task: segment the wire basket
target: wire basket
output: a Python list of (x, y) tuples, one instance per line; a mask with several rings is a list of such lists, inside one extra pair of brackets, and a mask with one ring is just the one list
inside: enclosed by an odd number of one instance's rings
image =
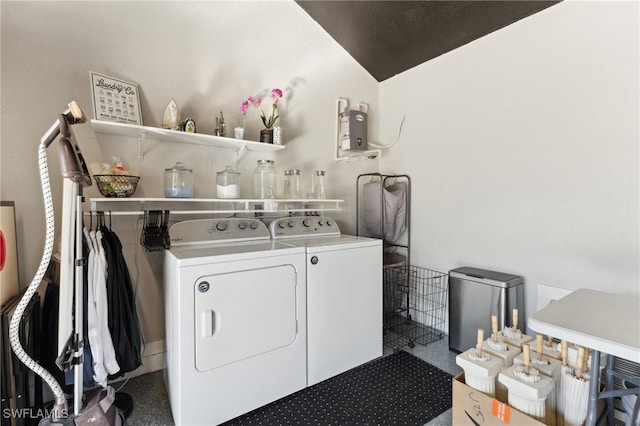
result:
[(135, 193), (138, 181), (140, 180), (139, 176), (124, 175), (93, 175), (100, 192), (104, 197), (111, 198), (125, 198), (130, 197)]
[(424, 345), (442, 339), (444, 335), (448, 274), (412, 265), (384, 267), (384, 335), (385, 345), (393, 347), (394, 351), (407, 344), (411, 349), (418, 343)]

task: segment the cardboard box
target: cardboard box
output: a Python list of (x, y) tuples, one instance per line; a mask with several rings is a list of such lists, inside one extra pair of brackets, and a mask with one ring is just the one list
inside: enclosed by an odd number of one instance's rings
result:
[(544, 426), (544, 424), (533, 418), (489, 396), (466, 385), (463, 372), (453, 378), (453, 385), (452, 424), (456, 426), (500, 426), (509, 424), (516, 426)]

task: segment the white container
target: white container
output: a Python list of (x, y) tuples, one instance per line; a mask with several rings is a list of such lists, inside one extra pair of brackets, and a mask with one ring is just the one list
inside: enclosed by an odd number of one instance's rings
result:
[(527, 376), (533, 378), (530, 381), (524, 381), (517, 377), (513, 370), (521, 367), (519, 366), (511, 366), (506, 368), (498, 375), (498, 380), (508, 388), (508, 403), (513, 407), (535, 418), (540, 421), (544, 422), (546, 413), (546, 400), (550, 393), (554, 391), (554, 384), (552, 379), (549, 377), (538, 375), (534, 381), (533, 374)]
[(467, 385), (494, 398), (496, 390), (496, 382), (497, 376), (503, 367), (503, 360), (492, 356), (485, 352), (482, 357), (478, 356), (476, 348), (472, 348), (456, 356), (456, 364), (463, 368), (465, 375), (465, 380)]

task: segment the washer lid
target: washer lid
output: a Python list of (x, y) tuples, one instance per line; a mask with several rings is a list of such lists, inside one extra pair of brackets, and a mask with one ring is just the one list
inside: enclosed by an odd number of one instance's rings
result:
[(294, 238), (277, 240), (285, 244), (298, 247), (306, 247), (307, 253), (315, 253), (327, 251), (340, 250), (363, 247), (378, 246), (382, 247), (382, 240), (356, 236), (346, 235), (339, 235), (335, 236), (328, 236), (312, 238)]
[(302, 253), (304, 253), (304, 248), (290, 245), (269, 240), (254, 240), (252, 241), (246, 241), (220, 244), (220, 243), (201, 244), (178, 246), (172, 247), (165, 252), (166, 255), (176, 259), (180, 266), (185, 266), (205, 263), (209, 264), (241, 260), (253, 259), (261, 257), (280, 256)]

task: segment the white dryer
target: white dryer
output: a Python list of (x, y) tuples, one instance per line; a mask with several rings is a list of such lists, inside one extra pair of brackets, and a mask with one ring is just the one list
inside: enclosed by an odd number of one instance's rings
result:
[(265, 225), (260, 220), (231, 218), (183, 221), (170, 228), (172, 248), (165, 254), (164, 273), (166, 340), (166, 386), (175, 423), (182, 425), (211, 425), (218, 424), (304, 388), (306, 384), (306, 315), (305, 252), (303, 248), (272, 241)]
[(270, 223), (269, 230), (273, 239), (297, 247), (304, 247), (307, 257), (306, 273), (307, 279), (307, 308), (308, 386), (313, 385), (378, 357), (383, 353), (382, 259), (383, 253), (381, 240), (341, 234), (338, 226), (332, 218), (314, 216), (281, 218)]

